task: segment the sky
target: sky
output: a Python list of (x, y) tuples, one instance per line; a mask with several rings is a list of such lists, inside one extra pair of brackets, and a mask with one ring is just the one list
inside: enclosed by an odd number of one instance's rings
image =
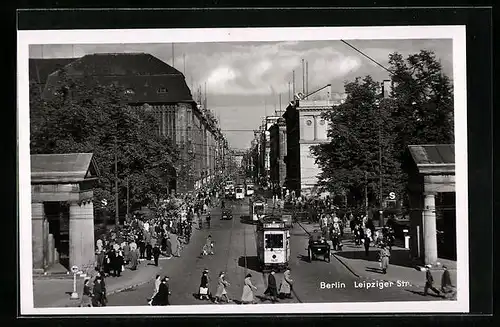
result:
[[(248, 148), (253, 137), (253, 130), (258, 128), (263, 118), (280, 109), (284, 110), (289, 100), (289, 91), (293, 73), (295, 70), (295, 92), (301, 92), (303, 83), (302, 58), (308, 63), (308, 87), (309, 93), (331, 83), (332, 97), (337, 98), (343, 95), (345, 82), (369, 75), (379, 81), (389, 78), (387, 71), (339, 40), (327, 41), (192, 43), (175, 43), (172, 50), (172, 43), (154, 44), (132, 44), (34, 45), (30, 46), (30, 58), (63, 58), (80, 57), (86, 54), (103, 53), (145, 52), (153, 55), (183, 72), (194, 96), (199, 87), (204, 92), (206, 83), (207, 106), (219, 117), (222, 129), (232, 147), (240, 149)], [(390, 53), (398, 52), (405, 57), (423, 50), (433, 51), (441, 62), (445, 74), (452, 78), (452, 40), (345, 40), (350, 44), (387, 68)]]

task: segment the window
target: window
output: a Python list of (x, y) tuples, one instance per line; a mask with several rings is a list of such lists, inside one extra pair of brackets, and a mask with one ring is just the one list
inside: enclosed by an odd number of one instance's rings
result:
[(163, 87), (162, 87), (158, 88), (157, 94), (158, 93), (167, 93), (167, 89)]
[(265, 248), (268, 249), (272, 249), (283, 248), (283, 234), (266, 234), (265, 237)]

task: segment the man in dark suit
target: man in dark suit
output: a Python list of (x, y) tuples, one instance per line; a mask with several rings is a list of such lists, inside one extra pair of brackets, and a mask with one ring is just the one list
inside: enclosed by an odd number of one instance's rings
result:
[(430, 270), (431, 266), (430, 265), (426, 265), (426, 281), (424, 289), (424, 295), (425, 297), (428, 293), (428, 290), (431, 289), (435, 294), (440, 295), (441, 295), (439, 291), (434, 286), (434, 280), (432, 274)]
[(158, 266), (159, 258), (161, 252), (159, 247), (157, 243), (153, 249), (153, 254), (154, 262), (155, 266)]
[(277, 285), (275, 277), (275, 272), (274, 270), (269, 274), (268, 279), (268, 286), (264, 294), (269, 296), (272, 302), (274, 303), (278, 300), (276, 299), (278, 294), (277, 291)]

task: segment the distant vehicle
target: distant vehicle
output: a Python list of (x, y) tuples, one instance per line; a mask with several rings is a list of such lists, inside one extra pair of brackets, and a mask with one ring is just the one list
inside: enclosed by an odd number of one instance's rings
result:
[(224, 209), (222, 210), (221, 219), (224, 220), (231, 220), (233, 218), (231, 209)]
[(225, 186), (227, 187), (229, 186), (233, 186), (234, 188), (234, 182), (233, 180), (229, 180), (225, 182)]
[(263, 272), (271, 270), (284, 270), (288, 265), (290, 254), (290, 234), (289, 230), (282, 221), (272, 219), (267, 219), (267, 216), (258, 222), (256, 237), (258, 261)]
[(330, 262), (330, 246), (320, 231), (314, 231), (310, 236), (309, 241), (308, 252), (308, 256), (309, 262), (318, 257), (318, 256), (322, 256), (324, 261)]
[(252, 196), (254, 193), (254, 185), (249, 183), (246, 186), (246, 195), (248, 196)]
[(240, 186), (235, 188), (235, 196), (236, 200), (240, 199), (244, 199), (245, 197), (244, 188)]

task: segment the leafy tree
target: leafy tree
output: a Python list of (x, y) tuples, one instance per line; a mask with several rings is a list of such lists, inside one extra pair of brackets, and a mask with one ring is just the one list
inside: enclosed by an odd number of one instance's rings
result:
[(391, 94), (394, 109), (391, 114), (393, 119), (396, 123), (394, 127), (397, 135), (396, 144), (398, 157), (402, 159), (409, 144), (448, 144), (454, 142), (453, 113), (454, 106), (453, 101), (453, 87), (450, 78), (443, 73), (441, 65), (432, 51), (422, 50), (417, 54), (409, 55), (405, 61), (401, 54), (396, 53), (389, 55), (389, 62), (391, 66), (393, 87)]
[[(337, 106), (334, 111), (325, 113), (325, 117), (329, 122), (328, 136), (331, 138), (331, 142), (312, 147), (312, 151), (316, 158), (316, 161), (322, 169), (320, 176), (320, 184), (335, 195), (345, 194), (355, 202), (350, 205), (359, 208), (364, 205), (365, 191), (366, 187), (370, 203), (380, 205), (379, 192), (379, 175), (383, 173), (383, 190), (398, 190), (402, 188), (392, 176), (397, 176), (400, 172), (399, 164), (393, 158), (393, 136), (391, 132), (392, 121), (386, 110), (381, 110), (390, 104), (385, 101), (380, 101), (379, 83), (376, 82), (368, 75), (365, 79), (356, 78), (354, 82), (346, 83), (345, 88), (347, 95), (346, 101), (341, 105)], [(379, 136), (381, 141), (382, 161), (382, 169), (379, 163)]]
[(453, 142), (453, 90), (451, 81), (442, 71), (442, 66), (431, 51), (422, 50), (417, 54), (410, 55), (405, 60), (399, 53), (394, 53), (389, 56), (392, 86), (389, 98), (379, 99), (379, 85), (368, 76), (362, 80), (359, 78), (345, 85), (347, 96), (346, 102), (324, 117), (330, 121), (329, 135), (332, 142), (314, 147), (313, 152), (322, 171), (320, 175), (320, 184), (334, 193), (339, 194), (348, 191), (358, 205), (365, 194), (363, 188), (367, 186), (371, 203), (377, 198), (379, 170), (378, 157), (379, 129), (382, 148), (382, 167), (384, 198), (390, 190), (400, 195), (406, 200), (405, 188), (408, 180), (407, 161), (407, 146), (411, 144), (447, 144)]
[(168, 179), (174, 178), (171, 167), (177, 163), (179, 156), (177, 148), (167, 139), (158, 135), (156, 127), (158, 122), (154, 113), (138, 107), (129, 106), (127, 96), (122, 88), (114, 84), (105, 85), (98, 80), (87, 76), (75, 78), (61, 71), (57, 85), (45, 88), (44, 97), (39, 96), (35, 87), (31, 88), (30, 108), (31, 120), (31, 153), (56, 153), (93, 152), (102, 175), (94, 192), (96, 206), (101, 208), (101, 200), (106, 200), (109, 211), (114, 212), (115, 202), (114, 184), (115, 180), (115, 154), (118, 162), (118, 177), (120, 205), (122, 213), (125, 205), (126, 195), (126, 177), (129, 181), (130, 203), (132, 208), (151, 204), (168, 193)]

